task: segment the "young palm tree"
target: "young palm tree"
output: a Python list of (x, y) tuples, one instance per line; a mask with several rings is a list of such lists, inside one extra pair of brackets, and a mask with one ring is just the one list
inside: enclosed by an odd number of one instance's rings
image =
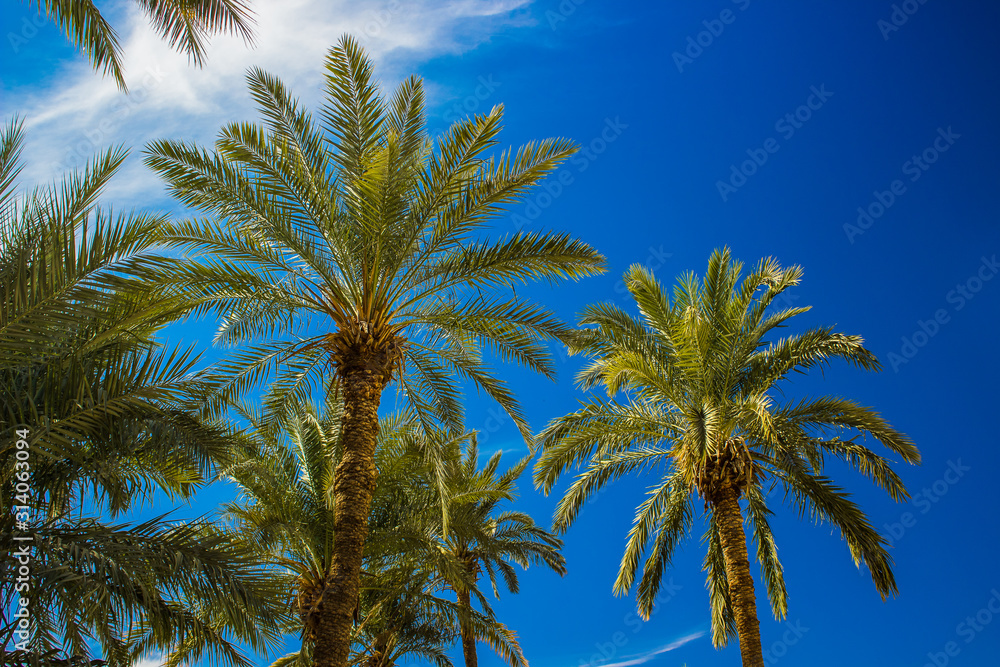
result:
[[(363, 619), (355, 633), (356, 650), (350, 664), (362, 667), (393, 667), (403, 661), (420, 659), (442, 667), (454, 667), (446, 651), (456, 643), (457, 632), (454, 626), (455, 611), (444, 604), (442, 599), (427, 592), (434, 586), (432, 572), (417, 570), (410, 572), (395, 571), (379, 573), (377, 586), (363, 595)], [(403, 576), (394, 581), (396, 574)]]
[(282, 566), (281, 577), (296, 615), (296, 620), (284, 629), (288, 632), (300, 632), (303, 637), (303, 649), (280, 660), (281, 665), (310, 665), (309, 655), (315, 633), (314, 608), (323, 591), (334, 540), (334, 510), (330, 492), (334, 467), (339, 456), (337, 445), (340, 437), (339, 406), (331, 401), (322, 415), (310, 406), (295, 404), (287, 406), (279, 419), (264, 420), (262, 411), (239, 405), (237, 410), (250, 427), (230, 453), (230, 462), (219, 470), (219, 478), (237, 483), (241, 498), (225, 506), (226, 521), (258, 555), (259, 560)]
[[(535, 468), (535, 483), (549, 493), (563, 471), (586, 462), (586, 468), (562, 497), (555, 516), (556, 529), (566, 530), (588, 498), (609, 481), (634, 472), (664, 470), (636, 514), (614, 589), (620, 595), (632, 587), (640, 558), (650, 549), (638, 587), (638, 609), (645, 618), (650, 614), (665, 567), (692, 524), (696, 494), (704, 501), (708, 522), (706, 563), (715, 643), (719, 647), (738, 634), (744, 666), (763, 666), (753, 581), (749, 569), (744, 521), (749, 520), (773, 612), (778, 619), (786, 615), (786, 591), (768, 519), (767, 490), (778, 485), (799, 513), (837, 525), (857, 565), (865, 564), (881, 597), (898, 593), (883, 539), (848, 495), (824, 474), (824, 457), (832, 456), (851, 464), (898, 502), (909, 496), (888, 461), (859, 441), (869, 436), (909, 463), (920, 461), (916, 446), (871, 409), (845, 399), (825, 396), (781, 403), (776, 395), (791, 372), (821, 367), (837, 357), (867, 371), (881, 368), (861, 338), (819, 328), (775, 340), (773, 331), (808, 308), (769, 309), (777, 296), (800, 281), (800, 267), (782, 268), (772, 258), (763, 261), (741, 281), (741, 266), (726, 249), (713, 253), (703, 282), (691, 273), (681, 277), (674, 290), (673, 302), (647, 269), (633, 265), (624, 280), (641, 311), (638, 319), (611, 305), (591, 306), (581, 318), (587, 328), (577, 350), (593, 357), (577, 378), (585, 389), (601, 384), (609, 391), (609, 400), (593, 399), (576, 412), (553, 421), (539, 437), (544, 450)], [(627, 401), (613, 398), (624, 390)]]
[[(491, 618), (493, 613), (486, 599), (476, 584), (483, 570), (488, 574), (494, 595), (499, 596), (498, 575), (510, 593), (517, 593), (519, 589), (517, 573), (511, 563), (527, 568), (530, 564), (544, 564), (561, 575), (566, 573), (565, 560), (559, 551), (562, 541), (538, 526), (528, 514), (511, 510), (499, 511), (500, 504), (514, 500), (517, 480), (531, 461), (527, 456), (504, 473), (498, 473), (502, 452), (495, 453), (481, 470), (477, 470), (479, 450), (473, 433), (462, 458), (454, 457), (449, 459), (447, 478), (449, 493), (449, 526), (442, 530), (446, 552), (461, 566), (461, 577), (452, 577), (448, 584), (456, 593), (460, 608), (468, 614), (473, 611), (472, 598), (476, 598)], [(460, 627), (465, 667), (477, 667), (476, 634), (470, 623), (463, 622)], [(526, 665), (518, 653), (506, 656), (511, 667)]]
[[(440, 504), (432, 467), (426, 463), (419, 429), (410, 421), (395, 415), (382, 420), (376, 453), (379, 481), (374, 497), (362, 579), (362, 594), (354, 614), (352, 664), (389, 667), (402, 658), (420, 657), (449, 666), (445, 651), (454, 640), (460, 620), (466, 619), (473, 631), (485, 637), (502, 655), (520, 654), (512, 635), (489, 614), (470, 613), (437, 595), (445, 587), (442, 572), (461, 579), (461, 569), (439, 548)], [(275, 665), (309, 665), (317, 641), (317, 609), (329, 585), (326, 575), (334, 552), (334, 502), (330, 492), (335, 467), (344, 452), (340, 445), (342, 408), (332, 394), (322, 414), (311, 406), (294, 403), (281, 409), (281, 415), (267, 419), (261, 411), (240, 407), (252, 430), (233, 454), (233, 462), (220, 473), (240, 486), (241, 499), (227, 506), (227, 514), (237, 532), (256, 549), (262, 559), (283, 566), (289, 574), (288, 590), (293, 590), (298, 623), (286, 629), (303, 634), (303, 648), (280, 659)]]
[[(362, 621), (358, 629), (359, 641), (366, 646), (366, 659), (371, 667), (390, 667), (403, 655), (417, 656), (450, 667), (446, 651), (457, 637), (474, 651), (476, 638), (482, 639), (511, 667), (527, 665), (514, 633), (496, 620), (495, 614), (477, 586), (479, 567), (469, 567), (469, 549), (456, 549), (455, 534), (460, 533), (465, 544), (475, 546), (476, 539), (491, 539), (494, 558), (502, 558), (501, 551), (514, 552), (509, 558), (525, 565), (539, 559), (523, 555), (542, 552), (561, 564), (561, 556), (547, 553), (560, 542), (549, 535), (555, 545), (513, 544), (504, 540), (515, 533), (529, 542), (539, 541), (533, 525), (516, 529), (513, 522), (531, 523), (521, 515), (502, 521), (503, 535), (481, 538), (489, 529), (470, 507), (478, 503), (493, 506), (512, 495), (509, 485), (495, 479), (495, 466), (485, 477), (476, 476), (474, 459), (470, 470), (462, 458), (461, 445), (474, 437), (467, 433), (452, 437), (441, 430), (428, 434), (411, 422), (380, 439), (378, 454), (379, 483), (373, 505), (370, 536), (366, 548)], [(457, 603), (445, 599), (441, 594), (464, 590)], [(503, 565), (516, 591), (516, 574), (505, 560)], [(469, 596), (479, 598), (483, 612), (473, 609)], [(451, 517), (449, 537), (444, 536), (445, 517)]]
[[(12, 557), (0, 562), (0, 589), (6, 611), (28, 584), (34, 635), (8, 658), (46, 665), (88, 662), (95, 640), (107, 665), (126, 665), (145, 651), (161, 650), (182, 640), (190, 656), (208, 652), (225, 662), (243, 663), (235, 638), (260, 648), (273, 638), (277, 612), (269, 602), (275, 591), (270, 579), (233, 537), (200, 522), (183, 525), (155, 519), (136, 525), (108, 525), (107, 520), (148, 500), (155, 489), (185, 499), (200, 485), (213, 460), (225, 451), (230, 433), (198, 412), (199, 398), (209, 387), (191, 370), (198, 359), (189, 351), (165, 351), (153, 338), (163, 323), (177, 314), (176, 303), (154, 299), (140, 274), (161, 259), (153, 249), (160, 217), (133, 214), (114, 216), (94, 203), (126, 155), (114, 149), (95, 159), (84, 172), (65, 178), (62, 184), (14, 197), (22, 139), (20, 123), (12, 122), (0, 134), (0, 479), (3, 489), (14, 489), (14, 481), (26, 484), (27, 492), (20, 500), (0, 493), (0, 548), (11, 554), (28, 544), (32, 549), (30, 577), (25, 578)], [(3, 622), (0, 646), (9, 647), (15, 624)]]
[(346, 665), (372, 494), (375, 487), (374, 455), (381, 393), (393, 380), (428, 430), (441, 423), (456, 431), (461, 426), (458, 380), (469, 380), (497, 400), (529, 439), (532, 435), (510, 390), (490, 372), (482, 353), (485, 348), (551, 377), (555, 371), (544, 340), (565, 338), (571, 331), (547, 311), (513, 294), (514, 285), (537, 279), (579, 278), (603, 271), (604, 259), (591, 247), (564, 234), (520, 233), (493, 242), (485, 237), (486, 226), (576, 150), (566, 140), (544, 140), (487, 158), (501, 128), (502, 108), (455, 124), (434, 143), (426, 134), (422, 83), (413, 76), (386, 101), (373, 80), (373, 65), (353, 39), (344, 36), (326, 59), (326, 98), (319, 126), (278, 80), (255, 68), (248, 75), (250, 90), (266, 120), (266, 127), (237, 122), (224, 128), (213, 150), (167, 140), (150, 145), (146, 160), (182, 202), (216, 216), (218, 221), (179, 222), (169, 237), (170, 245), (207, 256), (161, 276), (161, 282), (187, 294), (197, 311), (216, 310), (224, 315), (216, 340), (224, 345), (264, 339), (230, 360), (231, 395), (238, 394), (279, 368), (268, 399), (278, 405), (292, 393), (303, 399), (325, 379), (330, 364), (344, 405), (342, 432), (344, 452), (334, 476), (335, 541), (323, 599), (319, 602), (314, 660), (317, 667)]
[[(251, 40), (253, 20), (249, 4), (241, 0), (135, 0), (135, 4), (144, 12), (153, 26), (171, 46), (184, 52), (198, 67), (203, 64), (207, 39), (211, 34), (221, 32), (240, 35), (246, 41)], [(121, 49), (116, 32), (104, 17), (92, 0), (28, 0), (28, 5), (35, 5), (57, 24), (76, 47), (85, 53), (95, 68), (111, 74), (122, 91), (126, 90)]]

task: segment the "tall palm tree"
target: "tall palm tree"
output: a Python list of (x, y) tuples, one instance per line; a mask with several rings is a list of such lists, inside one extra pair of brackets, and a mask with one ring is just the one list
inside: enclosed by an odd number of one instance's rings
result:
[[(493, 611), (477, 585), (478, 578), (485, 570), (495, 595), (499, 596), (498, 578), (509, 592), (517, 593), (519, 589), (517, 573), (512, 564), (525, 568), (533, 564), (544, 564), (561, 575), (566, 573), (564, 557), (560, 554), (561, 540), (536, 524), (530, 515), (517, 511), (499, 509), (503, 503), (513, 501), (516, 493), (516, 481), (527, 467), (531, 457), (526, 457), (503, 473), (499, 472), (502, 453), (497, 451), (481, 469), (477, 469), (479, 452), (476, 440), (473, 433), (463, 455), (449, 458), (446, 472), (449, 492), (449, 526), (441, 529), (445, 550), (461, 567), (461, 577), (452, 577), (448, 584), (456, 593), (460, 608), (469, 614), (473, 611), (472, 598), (476, 598), (492, 618)], [(465, 667), (477, 667), (476, 634), (469, 622), (463, 622), (460, 627)], [(525, 665), (518, 650), (515, 654), (504, 656), (512, 667)]]
[[(165, 349), (155, 338), (157, 330), (179, 312), (175, 303), (154, 298), (141, 274), (161, 259), (154, 247), (160, 217), (140, 214), (114, 215), (94, 204), (126, 155), (115, 148), (96, 158), (84, 172), (66, 177), (61, 184), (15, 196), (22, 141), (21, 124), (12, 121), (0, 134), (0, 470), (0, 486), (11, 490), (15, 480), (27, 484), (27, 499), (0, 493), (0, 545), (8, 554), (27, 544), (32, 548), (30, 576), (22, 576), (13, 558), (0, 562), (0, 591), (7, 611), (28, 585), (34, 635), (8, 658), (52, 665), (89, 662), (95, 640), (108, 665), (126, 665), (137, 655), (181, 642), (188, 655), (213, 654), (221, 661), (245, 664), (234, 639), (261, 648), (273, 638), (277, 612), (269, 601), (274, 592), (271, 580), (234, 538), (200, 521), (184, 525), (158, 518), (137, 524), (108, 524), (108, 520), (149, 500), (154, 490), (185, 499), (200, 486), (214, 459), (225, 453), (230, 432), (199, 411), (200, 400), (209, 383), (192, 371), (198, 359), (191, 351)], [(4, 618), (0, 646), (9, 647), (15, 625)], [(25, 524), (16, 525), (13, 504), (19, 505), (18, 516)]]
[[(136, 5), (144, 12), (156, 31), (173, 47), (185, 53), (199, 67), (204, 61), (207, 39), (211, 34), (221, 32), (240, 35), (246, 42), (252, 39), (253, 14), (248, 3), (240, 0), (134, 0)], [(87, 55), (94, 67), (113, 77), (121, 90), (127, 90), (124, 74), (121, 49), (116, 32), (92, 0), (27, 0), (29, 5), (35, 5), (56, 23), (77, 48)]]
[(546, 310), (514, 294), (514, 285), (535, 280), (575, 279), (601, 272), (605, 261), (595, 250), (566, 234), (518, 233), (497, 241), (486, 238), (487, 225), (576, 150), (569, 141), (549, 139), (487, 157), (501, 128), (502, 108), (456, 123), (434, 142), (425, 131), (423, 84), (412, 76), (386, 101), (373, 79), (373, 65), (353, 38), (345, 37), (328, 54), (325, 70), (326, 98), (318, 125), (277, 79), (255, 68), (248, 73), (249, 88), (267, 122), (264, 127), (241, 122), (225, 126), (213, 150), (171, 140), (149, 145), (146, 160), (182, 202), (213, 215), (217, 220), (178, 222), (167, 240), (172, 246), (204, 256), (160, 277), (161, 282), (187, 294), (198, 312), (214, 309), (224, 316), (215, 341), (232, 345), (255, 339), (262, 341), (235, 354), (224, 369), (231, 377), (231, 395), (238, 394), (279, 368), (267, 399), (279, 404), (292, 393), (304, 397), (323, 382), (330, 365), (344, 403), (342, 434), (344, 452), (334, 476), (336, 542), (326, 578), (329, 592), (320, 602), (314, 659), (317, 667), (346, 665), (371, 501), (377, 474), (373, 463), (382, 391), (394, 380), (426, 428), (442, 424), (456, 431), (461, 423), (458, 380), (468, 380), (497, 400), (529, 439), (532, 435), (512, 393), (491, 371), (482, 353), (485, 349), (551, 377), (555, 370), (544, 340), (566, 338), (571, 331)]
[(887, 460), (862, 443), (870, 437), (910, 464), (920, 460), (912, 440), (892, 428), (877, 412), (849, 400), (826, 396), (783, 402), (777, 394), (790, 373), (820, 367), (838, 358), (867, 371), (881, 368), (860, 337), (819, 328), (777, 339), (774, 330), (808, 308), (769, 309), (777, 296), (800, 281), (800, 267), (781, 268), (774, 259), (763, 260), (741, 281), (742, 265), (725, 249), (712, 254), (704, 281), (689, 273), (678, 279), (672, 301), (650, 271), (638, 265), (626, 272), (625, 281), (642, 317), (634, 317), (612, 305), (592, 305), (581, 318), (586, 330), (576, 350), (593, 358), (577, 377), (584, 389), (604, 385), (610, 399), (593, 398), (577, 411), (554, 421), (539, 435), (544, 451), (535, 468), (535, 483), (549, 493), (563, 471), (586, 463), (586, 468), (561, 498), (555, 517), (555, 528), (565, 531), (589, 497), (610, 481), (631, 473), (663, 471), (636, 513), (614, 589), (620, 595), (632, 588), (640, 559), (649, 550), (638, 586), (638, 611), (648, 619), (666, 566), (693, 522), (695, 495), (703, 499), (707, 516), (706, 559), (715, 645), (720, 646), (738, 635), (744, 666), (763, 666), (753, 581), (749, 569), (744, 521), (750, 524), (763, 577), (775, 617), (785, 617), (787, 606), (783, 574), (768, 521), (767, 491), (777, 485), (800, 514), (837, 526), (858, 566), (865, 563), (882, 598), (898, 593), (884, 539), (871, 525), (859, 507), (824, 472), (824, 457), (832, 456), (854, 467), (899, 502), (909, 496)]

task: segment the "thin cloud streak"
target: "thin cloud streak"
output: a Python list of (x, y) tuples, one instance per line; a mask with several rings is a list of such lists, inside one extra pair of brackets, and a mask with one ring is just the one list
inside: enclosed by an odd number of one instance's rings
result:
[(631, 667), (648, 662), (657, 656), (681, 647), (690, 642), (702, 637), (707, 633), (704, 631), (700, 631), (682, 637), (664, 646), (639, 654), (624, 657), (625, 659), (621, 661), (599, 665), (599, 667)]

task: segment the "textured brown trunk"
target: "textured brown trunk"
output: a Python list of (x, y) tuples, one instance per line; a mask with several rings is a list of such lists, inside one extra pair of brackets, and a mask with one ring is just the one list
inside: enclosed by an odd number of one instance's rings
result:
[(316, 639), (313, 655), (313, 667), (347, 667), (350, 651), (352, 625), (359, 592), (359, 581), (372, 497), (376, 482), (377, 473), (374, 463), (375, 444), (378, 433), (378, 409), (382, 391), (386, 385), (386, 374), (358, 362), (341, 371), (341, 388), (344, 399), (344, 412), (342, 420), (342, 458), (335, 471), (334, 492), (335, 505), (333, 558), (327, 587), (316, 621)]
[(739, 637), (739, 642), (743, 667), (764, 667), (753, 579), (750, 573), (746, 539), (743, 527), (743, 519), (739, 503), (739, 492), (736, 487), (730, 486), (717, 493), (714, 502), (732, 605)]
[[(467, 620), (460, 623), (461, 631), (463, 652), (465, 663), (465, 667), (477, 667), (478, 662), (476, 648), (476, 637), (471, 625)], [(471, 602), (471, 596), (468, 590), (457, 592), (459, 606), (471, 614), (472, 609)]]

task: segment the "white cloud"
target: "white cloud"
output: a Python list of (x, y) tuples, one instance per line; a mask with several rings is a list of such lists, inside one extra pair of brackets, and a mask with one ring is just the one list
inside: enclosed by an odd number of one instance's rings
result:
[(156, 657), (154, 658), (144, 658), (137, 663), (134, 667), (163, 667), (163, 657)]
[(198, 69), (160, 40), (131, 2), (110, 17), (119, 30), (125, 56), (125, 72), (131, 95), (120, 94), (113, 82), (96, 74), (82, 58), (68, 64), (45, 89), (22, 88), (6, 92), (3, 115), (17, 114), (25, 120), (27, 133), (26, 168), (21, 181), (27, 184), (44, 183), (90, 158), (95, 152), (122, 142), (133, 148), (133, 156), (109, 190), (106, 199), (136, 205), (163, 204), (163, 191), (156, 178), (143, 168), (137, 154), (146, 142), (158, 138), (182, 138), (208, 144), (225, 122), (254, 118), (244, 78), (248, 66), (259, 66), (277, 75), (311, 108), (319, 97), (322, 63), (326, 52), (344, 32), (355, 35), (373, 58), (388, 87), (410, 72), (417, 61), (469, 50), (504, 29), (531, 21), (523, 10), (531, 0), (381, 0), (361, 3), (350, 0), (256, 0), (253, 5), (257, 15), (256, 40), (250, 49), (237, 37), (217, 36), (212, 41), (204, 69)]
[(648, 662), (657, 656), (681, 647), (690, 642), (700, 638), (707, 633), (703, 631), (699, 631), (682, 637), (661, 647), (642, 653), (629, 656), (624, 656), (622, 660), (615, 662), (602, 664), (598, 667), (631, 667)]

